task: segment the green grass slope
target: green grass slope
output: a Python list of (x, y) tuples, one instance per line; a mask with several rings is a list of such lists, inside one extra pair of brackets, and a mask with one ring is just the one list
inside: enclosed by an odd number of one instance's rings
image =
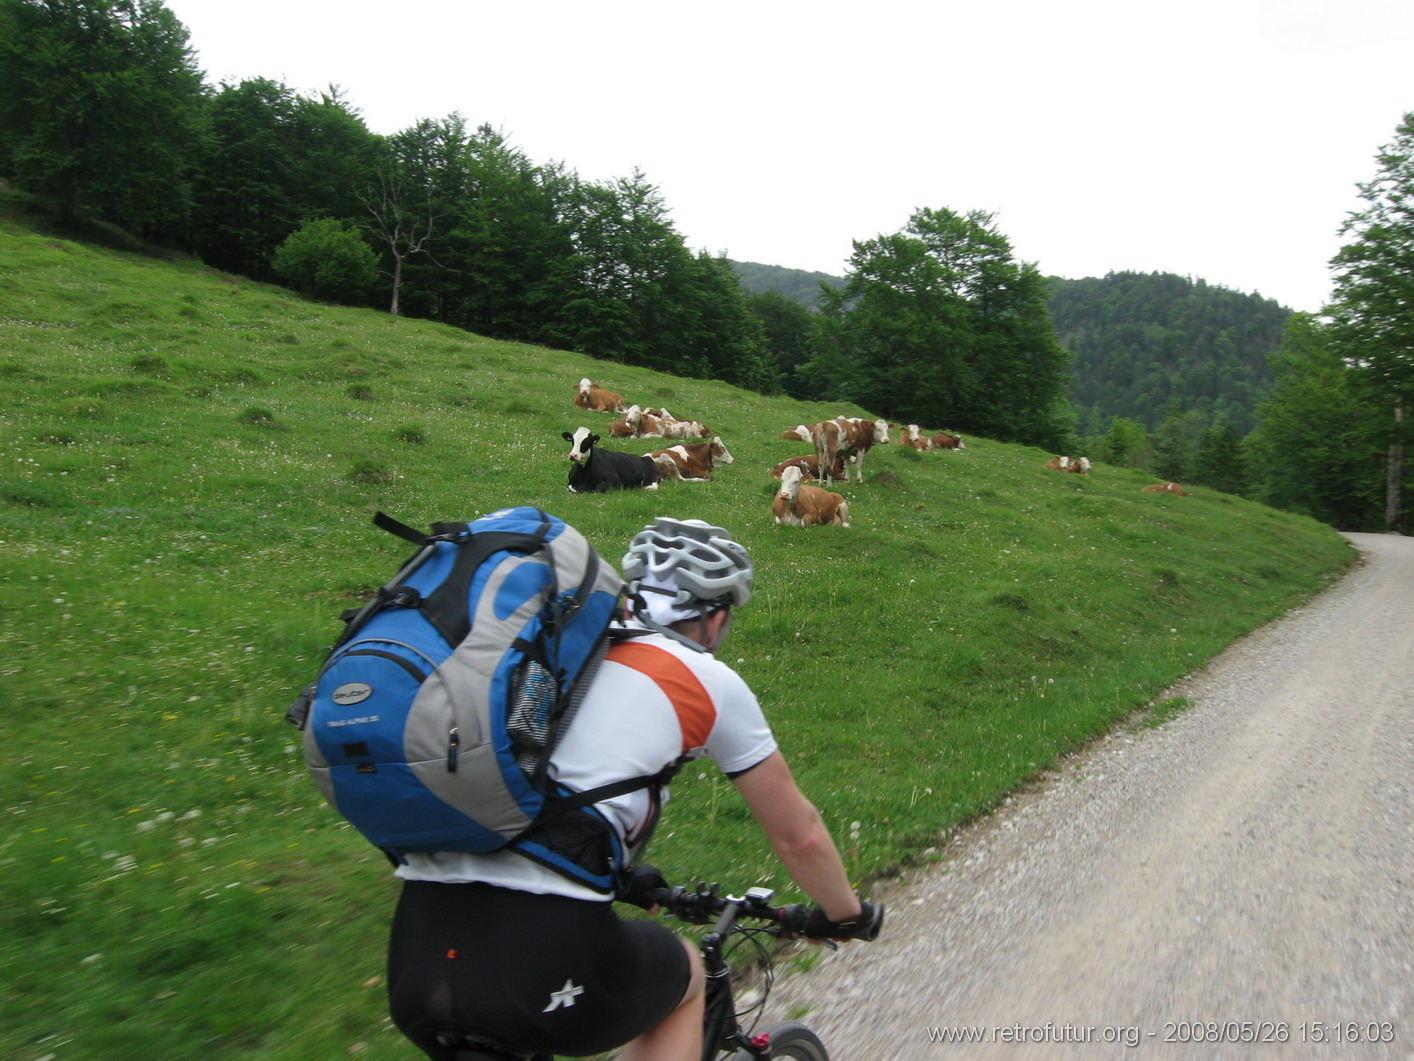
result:
[[(859, 881), (926, 860), (946, 833), (1139, 707), (1236, 638), (1325, 587), (1355, 556), (1343, 539), (1318, 524), (1223, 495), (1143, 496), (1139, 474), (1099, 465), (1089, 479), (1042, 471), (1045, 452), (973, 439), (963, 453), (916, 453), (887, 445), (869, 456), (867, 483), (846, 485), (855, 527), (797, 530), (772, 525), (770, 465), (805, 448), (777, 438), (783, 428), (855, 409), (807, 405), (369, 312), (320, 306), (189, 262), (160, 261), (54, 237), (32, 229), (9, 204), (0, 213), (0, 596), (0, 729), (8, 753), (0, 784), (0, 1055), (15, 1061), (115, 1058), (305, 1061), (313, 1057), (411, 1058), (382, 1015), (382, 945), (395, 886), (382, 859), (320, 803), (281, 714), (337, 632), (337, 614), (394, 571), (407, 547), (370, 526), (377, 508), (417, 526), (528, 502), (566, 517), (615, 563), (630, 535), (658, 514), (701, 517), (732, 529), (754, 552), (759, 588), (723, 652), (759, 693), (802, 782), (834, 830)], [(708, 484), (665, 483), (657, 493), (567, 494), (564, 430), (611, 420), (572, 408), (572, 388), (580, 376), (717, 428), (737, 460)], [(787, 885), (727, 785), (707, 766), (684, 771), (653, 853), (672, 878)], [(662, 443), (630, 439), (616, 447), (644, 452)]]

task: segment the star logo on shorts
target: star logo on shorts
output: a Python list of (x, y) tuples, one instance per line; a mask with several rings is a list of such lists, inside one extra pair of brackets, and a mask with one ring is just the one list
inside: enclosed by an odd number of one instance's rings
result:
[(568, 978), (563, 988), (551, 994), (550, 1003), (542, 1012), (548, 1013), (562, 1007), (568, 1008), (574, 1006), (576, 997), (583, 993), (584, 989), (573, 984)]

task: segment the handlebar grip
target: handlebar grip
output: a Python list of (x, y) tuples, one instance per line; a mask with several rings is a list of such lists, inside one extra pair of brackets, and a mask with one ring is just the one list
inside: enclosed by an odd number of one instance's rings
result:
[(807, 924), (813, 911), (810, 907), (798, 903), (781, 907), (778, 914), (782, 937), (788, 939), (796, 939), (805, 937)]
[(619, 900), (650, 910), (657, 906), (666, 904), (673, 894), (657, 867), (647, 864), (633, 867), (620, 876), (615, 897)]
[(798, 903), (781, 909), (782, 934), (788, 938), (805, 938), (819, 940), (842, 940), (855, 939), (869, 941), (876, 939), (881, 929), (885, 911), (884, 904), (861, 901), (861, 914), (855, 919), (839, 922), (830, 921), (819, 908), (808, 908)]
[(852, 937), (865, 941), (872, 941), (877, 938), (881, 930), (885, 912), (885, 907), (883, 903), (872, 903), (864, 902), (858, 930)]

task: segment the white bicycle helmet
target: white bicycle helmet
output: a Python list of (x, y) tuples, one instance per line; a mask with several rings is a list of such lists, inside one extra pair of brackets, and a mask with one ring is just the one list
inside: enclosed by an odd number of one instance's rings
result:
[(645, 527), (631, 542), (620, 566), (631, 597), (646, 588), (655, 593), (673, 597), (671, 604), (674, 618), (685, 618), (699, 613), (706, 607), (718, 604), (743, 605), (752, 595), (753, 571), (748, 551), (724, 529), (696, 519), (680, 520), (658, 516), (653, 524)]

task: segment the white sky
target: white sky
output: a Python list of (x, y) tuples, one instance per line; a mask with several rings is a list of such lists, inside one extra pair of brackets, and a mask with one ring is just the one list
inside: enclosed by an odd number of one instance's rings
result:
[(1295, 310), (1317, 311), (1330, 294), (1329, 260), (1342, 242), (1337, 232), (1405, 112), (1414, 111), (1414, 4), (1407, 0), (1069, 0), (865, 0), (718, 0), (710, 5), (669, 0), (343, 0), (165, 0), (186, 27), (209, 84), (268, 76), (307, 96), (338, 84), (374, 132), (385, 134), (460, 111), (473, 126), (489, 122), (534, 162), (562, 161), (587, 181), (630, 176), (636, 167), (659, 189), (688, 245), (733, 258), (843, 275), (854, 241), (900, 230), (918, 207), (990, 211), (1018, 257), (1052, 276), (1083, 277), (1124, 270), (1170, 272), (1274, 299)]

